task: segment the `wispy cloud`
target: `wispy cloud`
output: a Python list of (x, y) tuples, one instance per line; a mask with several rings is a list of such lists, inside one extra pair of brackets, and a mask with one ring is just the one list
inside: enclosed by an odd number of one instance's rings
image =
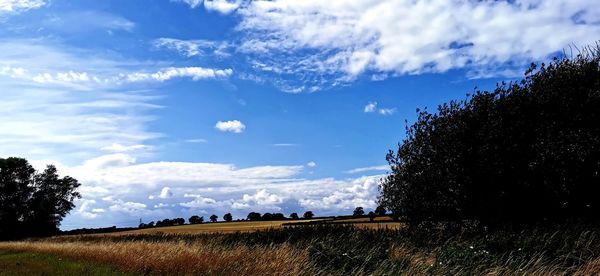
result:
[(357, 168), (346, 171), (346, 173), (352, 174), (357, 173), (377, 171), (387, 171), (390, 169), (389, 165), (381, 165), (379, 166), (374, 166)]
[(209, 55), (213, 55), (219, 57), (225, 57), (230, 55), (229, 50), (232, 46), (225, 42), (220, 42), (205, 40), (185, 40), (170, 38), (160, 38), (153, 42), (154, 47), (159, 48), (163, 48), (176, 51), (181, 54), (188, 57), (200, 56)]
[(203, 2), (205, 9), (216, 11), (225, 14), (231, 13), (232, 12), (240, 7), (243, 1), (241, 0), (171, 0), (177, 2), (182, 2), (188, 4), (192, 8), (198, 8)]

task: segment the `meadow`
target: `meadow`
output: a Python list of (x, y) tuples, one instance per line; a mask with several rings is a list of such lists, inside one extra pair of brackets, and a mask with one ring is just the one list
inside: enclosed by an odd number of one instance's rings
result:
[(58, 236), (49, 238), (0, 243), (0, 252), (38, 254), (60, 258), (73, 262), (93, 263), (104, 269), (114, 269), (121, 273), (153, 275), (189, 275), (193, 274), (214, 275), (367, 275), (512, 275), (516, 274), (549, 275), (591, 275), (600, 273), (600, 228), (582, 226), (563, 228), (539, 228), (525, 230), (489, 231), (457, 229), (440, 225), (419, 229), (380, 227), (390, 223), (385, 221), (370, 223), (379, 227), (360, 227), (366, 222), (356, 221), (358, 227), (351, 224), (319, 224), (241, 231), (181, 233), (172, 232), (140, 233), (124, 232), (119, 234)]

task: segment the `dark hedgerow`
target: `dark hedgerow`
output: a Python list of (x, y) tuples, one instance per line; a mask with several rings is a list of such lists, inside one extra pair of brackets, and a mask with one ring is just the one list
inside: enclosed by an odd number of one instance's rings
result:
[(453, 101), (440, 105), (435, 113), (418, 110), (418, 120), (407, 129), (407, 136), (396, 152), (390, 151), (387, 156), (392, 172), (382, 181), (380, 203), (414, 225), (424, 221), (477, 221), (487, 226), (543, 224), (580, 221), (598, 223), (600, 217), (600, 48), (590, 47), (581, 54), (572, 58), (555, 59), (548, 65), (542, 64), (538, 70), (533, 64), (521, 82), (498, 84), (494, 91), (479, 91), (462, 101)]

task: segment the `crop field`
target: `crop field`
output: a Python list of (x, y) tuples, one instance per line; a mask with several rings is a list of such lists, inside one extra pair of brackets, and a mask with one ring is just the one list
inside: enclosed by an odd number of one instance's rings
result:
[[(600, 229), (584, 227), (557, 229), (535, 229), (519, 231), (499, 231), (482, 234), (477, 232), (456, 232), (442, 228), (413, 230), (405, 228), (391, 229), (377, 229), (326, 223), (308, 226), (283, 227), (241, 232), (151, 233), (135, 233), (112, 235), (74, 235), (10, 242), (0, 242), (0, 268), (9, 269), (9, 275), (27, 273), (29, 267), (43, 267), (46, 275), (82, 274), (101, 275), (113, 275), (117, 272), (138, 275), (188, 275), (192, 274), (213, 275), (385, 275), (568, 275), (597, 275), (600, 271)], [(358, 220), (360, 225), (369, 223)], [(388, 224), (384, 222), (371, 224)]]

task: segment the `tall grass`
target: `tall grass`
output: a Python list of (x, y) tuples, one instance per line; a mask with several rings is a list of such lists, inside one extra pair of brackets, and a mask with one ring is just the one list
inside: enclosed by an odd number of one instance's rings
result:
[(0, 243), (0, 250), (26, 251), (48, 253), (115, 266), (123, 271), (146, 274), (209, 274), (230, 275), (234, 274), (253, 275), (349, 275), (399, 275), (445, 275), (449, 274), (468, 275), (505, 275), (522, 274), (545, 275), (591, 275), (600, 273), (600, 228), (578, 227), (485, 232), (475, 231), (451, 231), (434, 227), (429, 229), (364, 229), (336, 225), (330, 226), (307, 226), (239, 233), (180, 235), (182, 234), (110, 235), (91, 235), (58, 237), (20, 242)]

